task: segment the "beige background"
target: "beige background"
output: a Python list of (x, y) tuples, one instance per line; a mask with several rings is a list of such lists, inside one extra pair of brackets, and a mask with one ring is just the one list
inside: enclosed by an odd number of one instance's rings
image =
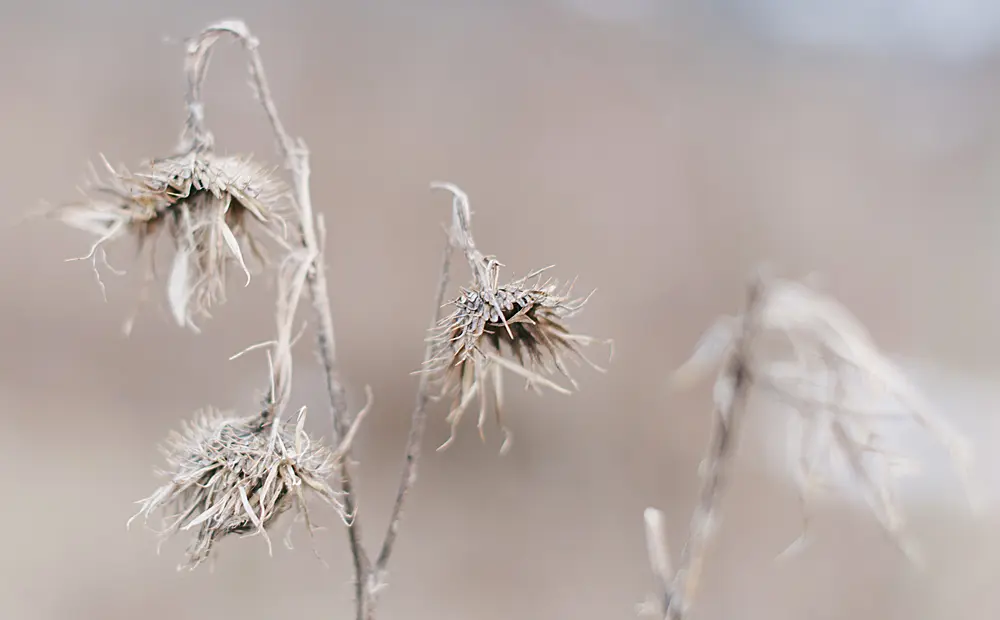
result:
[[(68, 201), (99, 152), (123, 164), (170, 152), (182, 118), (181, 48), (163, 39), (187, 36), (211, 20), (240, 15), (260, 37), (280, 109), (291, 131), (306, 136), (314, 152), (314, 199), (329, 221), (329, 260), (340, 351), (355, 404), (370, 383), (377, 405), (358, 445), (363, 519), (370, 545), (383, 528), (395, 486), (433, 288), (448, 198), (426, 191), (430, 179), (454, 180), (472, 195), (478, 243), (518, 273), (547, 264), (598, 292), (576, 324), (580, 331), (617, 340), (616, 358), (607, 376), (581, 370), (582, 394), (571, 397), (509, 393), (515, 445), (502, 459), (495, 429), (482, 446), (470, 424), (449, 452), (427, 452), (381, 608), (385, 618), (630, 618), (650, 585), (640, 518), (647, 504), (667, 510), (673, 543), (679, 547), (696, 494), (696, 467), (707, 437), (707, 385), (680, 397), (665, 392), (665, 376), (682, 360), (713, 316), (739, 307), (745, 274), (764, 258), (792, 276), (818, 270), (888, 350), (911, 359), (938, 404), (987, 451), (981, 474), (995, 488), (997, 463), (988, 453), (1000, 436), (994, 417), (1000, 306), (1000, 57), (990, 53), (956, 59), (907, 49), (872, 55), (839, 48), (784, 47), (725, 17), (744, 11), (694, 10), (682, 1), (652, 12), (647, 2), (599, 21), (572, 7), (600, 2), (481, 2), (274, 3), (124, 2), (1, 4), (0, 204), (9, 223), (42, 201)], [(349, 617), (350, 575), (343, 530), (325, 513), (318, 545), (330, 568), (316, 562), (300, 529), (294, 553), (279, 546), (269, 560), (263, 540), (226, 541), (213, 572), (176, 573), (183, 543), (167, 544), (158, 557), (152, 533), (124, 523), (156, 483), (157, 443), (199, 406), (252, 406), (267, 370), (258, 356), (227, 363), (226, 356), (270, 335), (271, 292), (263, 282), (237, 292), (200, 337), (173, 327), (159, 289), (128, 340), (118, 331), (136, 296), (136, 278), (109, 278), (106, 304), (85, 264), (62, 261), (86, 251), (87, 237), (46, 221), (3, 228), (0, 380), (5, 422), (0, 438), (0, 468), (6, 480), (0, 515), (0, 617), (25, 620)], [(762, 412), (749, 425), (697, 611), (705, 619), (987, 619), (1000, 613), (997, 512), (972, 520), (942, 465), (907, 497), (914, 530), (932, 564), (924, 574), (909, 569), (884, 540), (870, 517), (836, 496), (825, 503), (812, 546), (790, 562), (772, 560), (798, 534), (797, 504), (768, 440), (780, 419)], [(208, 119), (221, 145), (270, 158), (270, 135), (248, 92), (242, 60), (232, 47), (217, 55), (207, 89)], [(297, 367), (298, 397), (312, 407), (314, 431), (326, 432), (321, 379), (304, 347)], [(436, 408), (427, 438), (429, 448), (447, 437), (442, 410)], [(116, 266), (130, 265), (130, 247), (112, 253)]]

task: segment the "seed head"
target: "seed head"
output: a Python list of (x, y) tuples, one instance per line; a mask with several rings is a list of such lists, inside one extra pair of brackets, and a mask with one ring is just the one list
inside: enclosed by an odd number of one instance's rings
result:
[(104, 180), (95, 173), (86, 202), (58, 210), (59, 217), (66, 224), (96, 234), (98, 238), (85, 258), (96, 264), (98, 253), (103, 257), (103, 243), (124, 236), (135, 238), (141, 251), (149, 240), (155, 241), (164, 229), (175, 244), (175, 253), (168, 283), (168, 297), (172, 313), (180, 325), (194, 327), (194, 316), (208, 317), (210, 308), (225, 301), (226, 279), (231, 262), (238, 263), (249, 284), (250, 277), (241, 246), (245, 245), (263, 262), (265, 257), (251, 229), (251, 224), (280, 243), (284, 237), (283, 201), (286, 188), (265, 169), (246, 158), (214, 155), (211, 151), (195, 149), (181, 155), (152, 161), (139, 173), (113, 169), (105, 159), (108, 176)]
[[(472, 282), (459, 297), (450, 302), (454, 312), (440, 320), (431, 331), (428, 359), (424, 362), (424, 371), (432, 374), (442, 385), (441, 395), (453, 394), (455, 400), (447, 418), (451, 426), (451, 437), (437, 449), (444, 449), (454, 440), (457, 426), (466, 408), (478, 396), (480, 403), (478, 426), (482, 438), (489, 400), (492, 395), (496, 420), (506, 436), (500, 452), (509, 448), (511, 434), (502, 421), (502, 371), (506, 369), (526, 379), (527, 385), (540, 394), (543, 386), (565, 394), (571, 392), (548, 377), (559, 373), (577, 388), (564, 363), (564, 357), (569, 356), (603, 372), (583, 355), (581, 347), (594, 342), (594, 338), (572, 333), (564, 322), (580, 311), (590, 297), (572, 299), (572, 283), (560, 291), (557, 281), (549, 280), (543, 283), (539, 279), (550, 267), (536, 271), (502, 286), (499, 285), (499, 270), (502, 264), (478, 250), (471, 229), (472, 212), (467, 194), (453, 183), (433, 182), (430, 187), (452, 193), (452, 223), (449, 236), (450, 248), (463, 251), (472, 273)], [(447, 283), (447, 263), (443, 274)], [(533, 284), (527, 284), (531, 278), (537, 278)]]
[(164, 528), (160, 533), (164, 539), (182, 531), (195, 530), (195, 537), (188, 549), (185, 568), (193, 569), (210, 557), (214, 544), (229, 534), (251, 535), (261, 533), (270, 545), (267, 530), (281, 514), (294, 507), (303, 516), (311, 535), (313, 529), (306, 503), (305, 492), (311, 492), (332, 506), (342, 518), (347, 518), (337, 493), (327, 481), (334, 471), (342, 451), (333, 452), (312, 440), (303, 430), (304, 410), (300, 412), (297, 424), (273, 425), (262, 423), (263, 417), (240, 418), (226, 417), (211, 409), (198, 414), (178, 432), (171, 435), (164, 450), (170, 469), (170, 481), (141, 502), (142, 508), (133, 519), (142, 516), (147, 520), (154, 511), (163, 511)]
[[(571, 392), (548, 377), (558, 374), (577, 387), (564, 362), (567, 356), (595, 367), (582, 353), (581, 347), (592, 342), (593, 338), (572, 333), (565, 322), (581, 310), (588, 298), (571, 298), (572, 285), (561, 289), (556, 281), (539, 282), (543, 269), (501, 286), (495, 286), (498, 263), (489, 260), (488, 270), (493, 272), (492, 282), (483, 287), (478, 281), (449, 303), (455, 310), (440, 321), (430, 337), (435, 353), (426, 367), (438, 376), (442, 384), (442, 395), (453, 393), (455, 400), (448, 417), (453, 433), (442, 449), (454, 439), (455, 429), (468, 405), (478, 396), (480, 403), (478, 426), (482, 436), (488, 402), (492, 398), (497, 422), (509, 440), (511, 435), (502, 422), (502, 370), (506, 369), (526, 379), (527, 386), (540, 393), (543, 386), (567, 394)], [(534, 284), (527, 281), (538, 277)]]

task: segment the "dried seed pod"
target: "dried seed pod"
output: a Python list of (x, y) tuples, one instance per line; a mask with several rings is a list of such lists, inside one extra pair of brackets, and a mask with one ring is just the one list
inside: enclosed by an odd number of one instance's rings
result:
[(142, 516), (147, 520), (156, 511), (164, 511), (164, 528), (160, 533), (165, 538), (182, 531), (195, 530), (195, 536), (187, 552), (186, 568), (193, 569), (209, 558), (216, 542), (230, 534), (251, 535), (261, 533), (270, 544), (267, 530), (281, 514), (294, 507), (304, 518), (311, 535), (313, 529), (304, 494), (310, 492), (332, 506), (342, 518), (347, 518), (337, 492), (327, 481), (335, 470), (342, 451), (334, 452), (310, 439), (303, 429), (304, 409), (295, 424), (262, 424), (263, 417), (238, 418), (226, 417), (213, 409), (198, 413), (182, 430), (171, 435), (164, 450), (170, 469), (170, 481), (141, 502), (142, 508), (133, 519)]
[[(492, 398), (497, 422), (509, 439), (510, 435), (502, 421), (502, 370), (506, 369), (526, 379), (527, 385), (539, 392), (542, 386), (567, 394), (571, 391), (549, 378), (557, 374), (567, 379), (573, 387), (578, 386), (565, 366), (565, 358), (570, 357), (600, 370), (583, 355), (581, 348), (595, 340), (590, 337), (572, 333), (564, 322), (581, 310), (588, 298), (570, 298), (572, 285), (559, 292), (557, 283), (552, 281), (528, 283), (531, 278), (540, 278), (544, 269), (502, 286), (474, 284), (451, 302), (453, 312), (441, 320), (430, 336), (435, 354), (426, 364), (426, 371), (434, 373), (442, 383), (442, 395), (453, 394), (456, 399), (447, 419), (452, 426), (452, 435), (442, 448), (453, 440), (456, 427), (469, 404), (478, 396), (480, 403), (478, 426), (482, 436), (488, 402)], [(495, 270), (498, 264), (493, 261), (488, 270)]]
[(246, 246), (263, 262), (265, 257), (252, 228), (281, 243), (285, 235), (285, 188), (269, 171), (246, 158), (215, 155), (209, 151), (195, 149), (181, 155), (152, 161), (139, 173), (113, 169), (105, 159), (108, 177), (103, 180), (95, 173), (86, 202), (58, 209), (57, 215), (66, 224), (99, 235), (85, 259), (96, 261), (104, 243), (122, 237), (133, 237), (141, 249), (163, 231), (174, 241), (175, 253), (167, 287), (171, 311), (179, 325), (193, 327), (195, 316), (208, 317), (210, 308), (225, 301), (226, 277), (231, 263), (237, 263), (250, 283), (250, 276), (242, 246)]
[[(452, 193), (452, 226), (449, 234), (451, 247), (464, 253), (472, 274), (472, 284), (450, 303), (454, 311), (439, 321), (430, 336), (430, 356), (424, 363), (424, 372), (432, 373), (442, 385), (442, 395), (454, 394), (455, 400), (447, 418), (451, 426), (451, 436), (439, 449), (443, 449), (454, 440), (457, 426), (465, 410), (475, 397), (480, 399), (478, 426), (482, 438), (491, 391), (497, 423), (506, 434), (501, 453), (508, 448), (511, 435), (502, 420), (502, 371), (506, 369), (526, 379), (527, 385), (539, 392), (543, 386), (568, 395), (569, 390), (548, 378), (558, 372), (576, 388), (576, 383), (565, 368), (564, 356), (572, 357), (602, 371), (582, 354), (581, 347), (596, 341), (590, 337), (572, 333), (564, 323), (581, 310), (589, 297), (571, 299), (572, 283), (560, 292), (557, 283), (551, 280), (541, 283), (540, 277), (550, 266), (502, 286), (499, 285), (499, 270), (502, 264), (477, 249), (471, 228), (472, 212), (467, 194), (454, 184), (434, 181), (431, 187)], [(537, 278), (533, 284), (527, 284), (531, 278)]]

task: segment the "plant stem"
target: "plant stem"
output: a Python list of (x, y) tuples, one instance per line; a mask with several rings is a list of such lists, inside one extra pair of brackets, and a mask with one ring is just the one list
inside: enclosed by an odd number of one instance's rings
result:
[(738, 435), (738, 426), (744, 412), (748, 382), (745, 369), (740, 359), (733, 359), (731, 371), (734, 375), (734, 395), (728, 408), (716, 407), (712, 413), (715, 421), (705, 464), (707, 465), (700, 493), (699, 503), (692, 517), (688, 541), (683, 550), (679, 566), (666, 598), (666, 608), (664, 616), (665, 620), (682, 620), (695, 596), (708, 546), (715, 532), (718, 519), (719, 505), (724, 494), (727, 473), (734, 454)]
[[(188, 44), (186, 67), (189, 75), (188, 124), (194, 136), (193, 142), (197, 144), (212, 141), (205, 127), (200, 98), (200, 86), (204, 79), (212, 46), (223, 35), (233, 36), (241, 43), (249, 57), (249, 69), (257, 97), (268, 118), (286, 167), (292, 176), (295, 202), (299, 210), (300, 244), (313, 261), (307, 276), (308, 289), (317, 321), (317, 348), (325, 373), (327, 390), (337, 443), (341, 444), (352, 426), (344, 389), (337, 369), (334, 330), (326, 280), (322, 247), (316, 233), (317, 217), (313, 212), (309, 183), (310, 170), (308, 149), (302, 140), (294, 140), (286, 131), (278, 115), (257, 48), (259, 43), (242, 21), (225, 21), (211, 25)], [(346, 512), (349, 516), (347, 531), (354, 564), (357, 620), (371, 620), (374, 616), (374, 594), (372, 590), (371, 563), (363, 546), (360, 523), (356, 515), (357, 502), (349, 467), (350, 455), (348, 451), (340, 461), (340, 478)]]
[[(426, 407), (430, 397), (431, 382), (429, 373), (425, 372), (421, 374), (406, 447), (404, 466), (394, 507), (381, 549), (375, 565), (375, 577), (380, 584), (388, 562), (394, 547), (402, 516), (403, 506), (409, 491), (417, 480), (417, 466), (421, 453), (421, 445), (426, 423)], [(436, 294), (431, 327), (437, 326), (449, 282), (452, 245), (450, 240), (446, 240), (442, 261), (438, 289)], [(433, 343), (428, 342), (424, 355), (425, 362), (433, 357)]]
[[(317, 334), (317, 346), (325, 374), (327, 390), (336, 437), (336, 444), (341, 444), (351, 426), (345, 393), (336, 364), (333, 324), (326, 283), (324, 267), (320, 255), (307, 277), (310, 295), (318, 321)], [(371, 587), (371, 564), (363, 545), (361, 526), (357, 514), (357, 503), (350, 470), (350, 455), (348, 452), (340, 462), (340, 479), (344, 500), (345, 513), (349, 516), (347, 531), (355, 572), (355, 593), (357, 620), (369, 620), (374, 617), (374, 593)], [(303, 226), (303, 245), (309, 250), (315, 250), (315, 237), (310, 241)]]
[(736, 349), (719, 379), (728, 394), (717, 395), (713, 414), (714, 422), (712, 434), (704, 464), (705, 468), (697, 507), (691, 520), (688, 540), (683, 549), (680, 562), (667, 592), (663, 593), (664, 604), (663, 615), (665, 620), (683, 620), (690, 608), (696, 593), (708, 547), (714, 536), (719, 519), (718, 515), (731, 463), (736, 451), (740, 424), (745, 413), (749, 390), (752, 383), (749, 366), (751, 346), (759, 319), (760, 303), (764, 293), (764, 282), (758, 279), (750, 284), (741, 335), (735, 345)]

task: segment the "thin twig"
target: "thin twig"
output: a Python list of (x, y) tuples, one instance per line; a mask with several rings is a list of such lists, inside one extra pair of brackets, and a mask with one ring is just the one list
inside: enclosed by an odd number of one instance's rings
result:
[(668, 620), (682, 620), (695, 596), (708, 546), (712, 539), (717, 521), (720, 501), (723, 495), (729, 463), (735, 450), (739, 422), (744, 410), (747, 383), (746, 372), (740, 361), (734, 358), (732, 371), (736, 377), (734, 395), (729, 409), (717, 408), (713, 411), (714, 422), (713, 433), (705, 463), (704, 479), (701, 487), (699, 503), (691, 520), (689, 538), (682, 553), (678, 570), (675, 574), (669, 598), (669, 606), (665, 615)]
[[(380, 584), (393, 549), (402, 517), (402, 511), (405, 500), (417, 477), (417, 465), (420, 457), (422, 440), (426, 424), (426, 407), (430, 398), (431, 384), (431, 377), (429, 373), (421, 373), (416, 399), (416, 404), (412, 414), (411, 425), (406, 447), (405, 460), (397, 496), (386, 534), (375, 567), (374, 576)], [(438, 290), (436, 294), (431, 328), (437, 325), (444, 302), (450, 275), (450, 266), (452, 250), (452, 242), (447, 239), (443, 253)], [(434, 356), (434, 344), (429, 339), (425, 352), (425, 362)]]
[(725, 383), (716, 387), (713, 429), (707, 455), (703, 463), (703, 476), (698, 505), (692, 517), (688, 540), (683, 549), (679, 565), (664, 599), (663, 617), (667, 620), (682, 620), (686, 615), (695, 597), (708, 547), (715, 534), (720, 503), (724, 493), (730, 464), (736, 451), (740, 423), (745, 412), (751, 379), (749, 375), (749, 353), (764, 287), (763, 282), (757, 281), (750, 286), (742, 333), (736, 345), (736, 351), (727, 362), (728, 366), (719, 379)]
[[(278, 144), (278, 150), (293, 179), (293, 193), (299, 212), (300, 244), (313, 259), (307, 277), (308, 288), (317, 320), (317, 343), (319, 355), (325, 372), (327, 389), (337, 444), (342, 443), (352, 426), (344, 388), (337, 370), (334, 331), (321, 246), (316, 231), (316, 220), (311, 201), (309, 152), (303, 140), (294, 140), (285, 129), (278, 115), (258, 50), (259, 43), (242, 21), (232, 20), (213, 24), (188, 43), (189, 96), (187, 101), (192, 145), (211, 144), (211, 138), (204, 126), (204, 117), (200, 97), (200, 84), (204, 79), (211, 48), (222, 35), (231, 35), (240, 42), (248, 55), (250, 75), (257, 97), (267, 116)], [(362, 544), (361, 527), (357, 515), (357, 503), (351, 477), (348, 452), (341, 461), (340, 476), (345, 511), (350, 517), (347, 528), (354, 563), (357, 620), (370, 620), (374, 613), (374, 598), (371, 589), (371, 562)]]

